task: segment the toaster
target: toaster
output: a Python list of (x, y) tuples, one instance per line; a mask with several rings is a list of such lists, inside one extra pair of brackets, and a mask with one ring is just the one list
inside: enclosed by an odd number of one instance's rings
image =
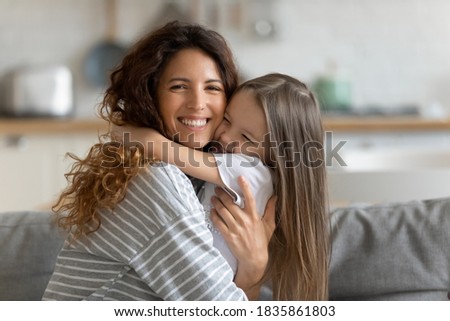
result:
[(8, 72), (3, 78), (1, 82), (0, 107), (0, 113), (3, 115), (17, 117), (54, 117), (67, 116), (72, 114), (74, 106), (73, 99), (73, 79), (72, 74), (67, 66), (53, 65), (51, 66), (21, 67)]

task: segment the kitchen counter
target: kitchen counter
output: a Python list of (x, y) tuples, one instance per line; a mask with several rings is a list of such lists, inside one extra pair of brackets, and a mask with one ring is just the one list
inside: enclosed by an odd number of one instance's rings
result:
[[(425, 119), (417, 117), (340, 117), (328, 117), (324, 118), (324, 127), (326, 131), (343, 132), (371, 132), (402, 131), (429, 131), (450, 130), (450, 118), (440, 119)], [(108, 124), (104, 121), (100, 119), (40, 119), (22, 119), (0, 118), (0, 135), (47, 134), (88, 133), (86, 132), (105, 133), (108, 128)]]
[(74, 118), (70, 119), (60, 119), (38, 118), (20, 119), (4, 118), (0, 118), (0, 134), (12, 135), (33, 134), (60, 134), (83, 133), (95, 132), (96, 133), (105, 133), (109, 127), (105, 120), (98, 119), (78, 119)]
[(441, 131), (450, 130), (450, 118), (436, 119), (428, 119), (415, 116), (405, 117), (377, 117), (373, 116), (369, 117), (350, 117), (352, 116), (340, 117), (328, 117), (324, 118), (324, 124), (325, 130), (340, 132), (382, 132), (423, 131)]

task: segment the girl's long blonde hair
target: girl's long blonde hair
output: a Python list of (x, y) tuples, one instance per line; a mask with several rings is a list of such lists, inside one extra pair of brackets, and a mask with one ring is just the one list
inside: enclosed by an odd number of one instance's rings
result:
[(273, 287), (273, 298), (277, 300), (328, 300), (329, 229), (326, 194), (327, 189), (324, 148), (324, 135), (319, 106), (315, 97), (305, 84), (289, 76), (281, 74), (269, 74), (249, 81), (239, 86), (237, 91), (248, 90), (254, 93), (265, 112), (269, 133), (265, 142), (265, 150), (271, 150), (265, 156), (265, 163), (274, 169), (275, 173), (274, 191), (277, 196), (276, 221), (276, 228), (269, 247), (269, 262), (265, 279), (270, 279)]

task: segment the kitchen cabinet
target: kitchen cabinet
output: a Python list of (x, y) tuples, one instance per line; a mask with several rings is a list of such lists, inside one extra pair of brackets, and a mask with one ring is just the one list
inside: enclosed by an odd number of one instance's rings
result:
[(97, 135), (93, 132), (88, 133), (54, 134), (20, 134), (0, 135), (0, 211), (28, 210), (37, 209), (49, 209), (66, 184), (64, 175), (72, 164), (71, 159), (64, 156), (68, 151), (80, 156), (85, 155), (91, 145), (97, 141)]
[(335, 161), (327, 167), (328, 172), (329, 194), (331, 203), (337, 204), (394, 202), (446, 197), (450, 197), (450, 129), (437, 126), (429, 128), (411, 128), (399, 130), (394, 128), (387, 130), (371, 130), (367, 128), (351, 128), (346, 130), (332, 131), (331, 141), (332, 147), (343, 143), (338, 151), (342, 164)]
[(108, 127), (105, 121), (98, 119), (63, 119), (53, 118), (49, 119), (39, 118), (20, 119), (8, 118), (0, 118), (0, 212), (7, 211), (43, 209), (49, 209), (67, 184), (63, 174), (67, 173), (72, 163), (71, 159), (65, 156), (68, 151), (80, 156), (84, 156), (92, 145), (98, 141), (98, 135), (106, 132)]
[(396, 132), (331, 132), (328, 137), (331, 137), (333, 146), (343, 141), (343, 146), (340, 151), (344, 154), (354, 152), (355, 150), (362, 151), (367, 150), (365, 151), (384, 149), (414, 149), (426, 151), (428, 149), (446, 149), (450, 150), (450, 130), (446, 131), (418, 131)]
[[(425, 153), (429, 150), (446, 150), (450, 151), (450, 119), (426, 119), (417, 117), (331, 117), (324, 119), (324, 126), (326, 133), (326, 143), (328, 147), (340, 145), (339, 154), (344, 160), (358, 153), (371, 153), (377, 151), (395, 150), (420, 151)], [(331, 169), (336, 169), (333, 165)], [(355, 163), (351, 161), (348, 163)]]

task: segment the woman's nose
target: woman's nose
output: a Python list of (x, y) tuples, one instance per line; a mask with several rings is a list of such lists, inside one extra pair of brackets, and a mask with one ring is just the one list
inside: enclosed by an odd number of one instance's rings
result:
[(196, 90), (192, 92), (187, 103), (187, 108), (193, 109), (196, 110), (201, 110), (205, 108), (206, 106), (206, 95), (202, 92)]

